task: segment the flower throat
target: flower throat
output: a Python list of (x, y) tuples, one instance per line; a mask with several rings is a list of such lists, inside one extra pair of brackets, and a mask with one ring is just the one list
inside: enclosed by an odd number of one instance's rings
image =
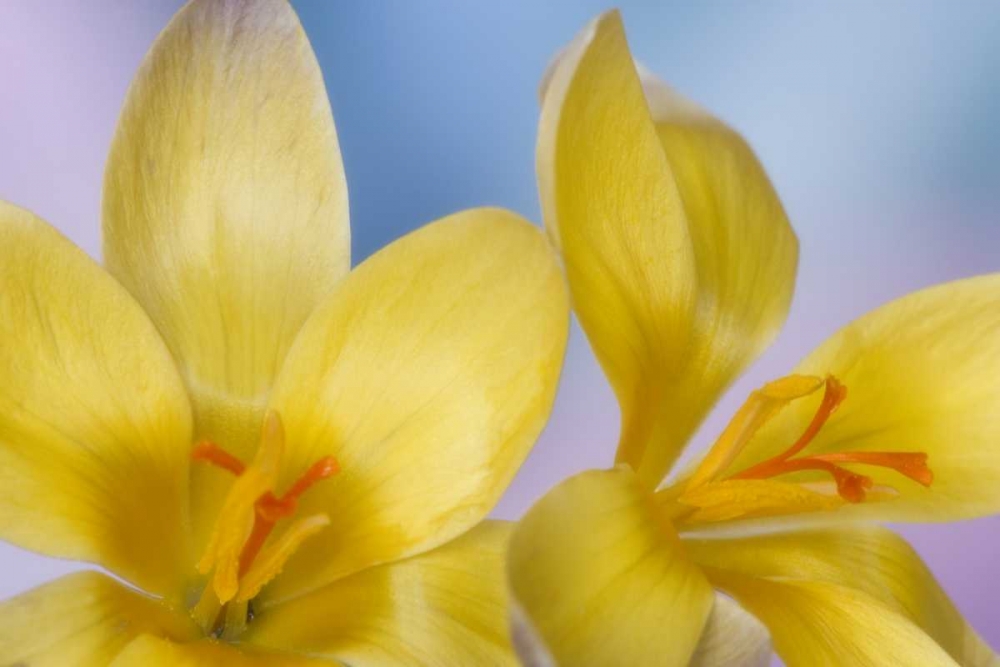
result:
[(277, 539), (267, 542), (278, 522), (294, 516), (301, 496), (316, 483), (337, 473), (340, 469), (335, 459), (329, 456), (319, 459), (302, 474), (284, 494), (277, 495), (274, 490), (281, 467), (285, 444), (284, 430), (278, 413), (270, 410), (265, 417), (260, 447), (249, 466), (212, 442), (201, 442), (192, 449), (192, 459), (208, 463), (237, 476), (226, 497), (198, 569), (201, 574), (212, 574), (198, 602), (190, 613), (207, 634), (233, 640), (244, 631), (250, 615), (249, 604), (265, 585), (280, 573), (286, 562), (304, 541), (330, 524), (329, 516), (324, 513), (318, 513), (293, 521)]
[[(660, 492), (662, 500), (674, 499), (696, 511), (681, 513), (685, 521), (694, 523), (838, 508), (845, 503), (854, 504), (891, 498), (898, 494), (891, 486), (876, 485), (872, 476), (847, 469), (843, 464), (855, 464), (890, 469), (926, 487), (931, 485), (934, 477), (924, 452), (890, 452), (850, 451), (808, 454), (806, 450), (847, 397), (847, 387), (836, 378), (793, 375), (772, 382), (753, 392), (724, 430), (703, 461), (687, 481)], [(817, 409), (804, 431), (787, 449), (776, 455), (735, 472), (730, 470), (735, 460), (766, 422), (791, 402), (815, 393), (822, 388), (824, 392)], [(822, 472), (832, 477), (833, 489), (821, 482), (788, 483), (774, 478), (801, 472)]]

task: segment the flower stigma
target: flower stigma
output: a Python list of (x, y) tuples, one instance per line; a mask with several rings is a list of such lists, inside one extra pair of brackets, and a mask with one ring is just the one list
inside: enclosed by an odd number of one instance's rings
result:
[[(657, 493), (663, 503), (675, 501), (681, 506), (674, 513), (674, 519), (684, 523), (701, 523), (740, 518), (780, 515), (805, 511), (834, 510), (844, 505), (891, 499), (899, 494), (893, 487), (875, 483), (874, 477), (845, 468), (844, 463), (890, 469), (926, 487), (931, 487), (934, 476), (928, 465), (928, 455), (922, 452), (891, 452), (845, 451), (809, 454), (806, 450), (847, 397), (847, 387), (832, 375), (825, 378), (793, 375), (772, 382), (753, 392), (727, 426), (705, 458), (688, 480)], [(781, 453), (733, 473), (729, 471), (730, 466), (764, 424), (791, 402), (815, 393), (822, 388), (824, 392), (816, 412), (800, 436)], [(776, 478), (798, 472), (822, 472), (832, 477), (832, 485), (821, 482), (787, 482)]]
[(212, 575), (191, 614), (207, 634), (233, 640), (245, 630), (250, 602), (268, 582), (280, 573), (287, 561), (304, 541), (330, 524), (330, 518), (323, 512), (294, 520), (280, 536), (269, 542), (269, 538), (278, 522), (296, 514), (299, 498), (314, 484), (339, 472), (337, 461), (329, 456), (318, 459), (281, 495), (276, 494), (275, 487), (280, 470), (285, 446), (285, 436), (280, 417), (276, 411), (269, 411), (265, 417), (260, 445), (252, 462), (248, 465), (213, 442), (201, 441), (192, 450), (191, 459), (211, 464), (237, 476), (226, 497), (205, 551), (197, 567), (201, 574)]

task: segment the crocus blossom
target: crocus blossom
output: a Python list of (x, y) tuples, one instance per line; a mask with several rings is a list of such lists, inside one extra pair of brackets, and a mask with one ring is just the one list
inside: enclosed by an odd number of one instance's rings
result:
[(740, 134), (634, 65), (617, 12), (597, 18), (563, 51), (544, 80), (537, 158), (545, 223), (563, 258), (573, 306), (621, 406), (622, 426), (614, 468), (581, 473), (556, 486), (529, 511), (512, 536), (509, 569), (516, 643), (525, 662), (534, 665), (767, 665), (772, 646), (788, 665), (998, 665), (998, 658), (968, 626), (912, 549), (900, 537), (872, 521), (945, 521), (996, 514), (1000, 506), (1000, 274), (976, 277), (910, 294), (844, 327), (787, 375), (753, 392), (701, 461), (663, 481), (696, 428), (730, 382), (769, 345), (788, 315), (798, 259), (797, 239), (761, 165)]
[(506, 630), (503, 559), (509, 527), (484, 520), (527, 454), (550, 412), (563, 355), (569, 310), (564, 281), (543, 231), (507, 211), (477, 208), (450, 216), (403, 237), (350, 271), (347, 189), (334, 125), (320, 70), (296, 15), (285, 0), (195, 0), (180, 11), (156, 41), (128, 93), (107, 166), (103, 216), (105, 268), (101, 267), (35, 215), (0, 203), (0, 538), (37, 552), (97, 564), (129, 585), (96, 571), (75, 573), (0, 604), (0, 663), (24, 665), (316, 665), (508, 664), (515, 661)]

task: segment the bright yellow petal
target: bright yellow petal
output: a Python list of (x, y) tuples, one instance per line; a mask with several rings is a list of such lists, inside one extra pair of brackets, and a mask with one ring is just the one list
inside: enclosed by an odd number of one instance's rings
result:
[[(934, 478), (928, 489), (888, 469), (858, 465), (852, 469), (872, 477), (876, 484), (891, 485), (899, 492), (895, 500), (846, 506), (837, 512), (812, 513), (797, 520), (817, 522), (865, 518), (901, 521), (941, 521), (1000, 513), (1000, 447), (997, 436), (1000, 426), (1000, 305), (1000, 273), (937, 286), (910, 295), (875, 310), (840, 331), (809, 356), (795, 371), (802, 374), (833, 375), (847, 388), (847, 398), (804, 451), (803, 455), (848, 451), (867, 452), (925, 452)], [(815, 412), (819, 395), (794, 403), (762, 429), (731, 465), (736, 472), (786, 450), (800, 435)], [(801, 473), (779, 477), (781, 481), (830, 480), (826, 475)]]
[[(559, 665), (585, 666), (622, 665), (684, 665), (691, 658), (712, 607), (713, 591), (696, 566), (687, 559), (675, 532), (633, 473), (624, 467), (608, 471), (588, 471), (562, 482), (533, 507), (514, 530), (507, 571), (516, 608), (525, 616), (520, 625), (533, 633)], [(533, 643), (530, 634), (522, 633), (514, 640), (520, 649)]]
[(728, 597), (717, 593), (712, 611), (696, 650), (690, 662), (690, 667), (766, 667), (771, 663), (772, 651), (769, 633), (763, 624)]
[(148, 634), (138, 637), (126, 646), (111, 663), (110, 667), (313, 667), (329, 667), (338, 663), (301, 656), (263, 652), (242, 645), (238, 647), (227, 643), (208, 640), (182, 644)]
[(135, 636), (146, 632), (182, 640), (194, 638), (199, 631), (183, 612), (177, 613), (157, 601), (130, 590), (107, 576), (94, 572), (83, 572), (67, 576), (6, 601), (0, 603), (0, 664), (39, 667), (63, 667), (67, 665), (106, 665)]
[[(349, 269), (349, 232), (346, 187), (337, 138), (321, 72), (291, 4), (285, 0), (193, 1), (178, 13), (153, 46), (129, 91), (109, 158), (104, 196), (104, 253), (109, 269), (147, 309), (177, 360), (193, 397), (198, 437), (208, 437), (246, 461), (255, 449), (267, 396), (284, 357), (306, 317)], [(195, 479), (195, 529), (201, 541), (207, 536), (230, 478), (218, 471), (198, 466)]]
[(627, 46), (619, 14), (612, 12), (599, 17), (568, 48), (553, 69), (544, 97), (537, 153), (539, 184), (546, 224), (561, 246), (576, 312), (616, 392), (624, 416), (618, 460), (631, 464), (648, 487), (657, 485), (720, 393), (772, 340), (788, 313), (797, 261), (797, 243), (774, 190), (750, 148), (737, 133), (689, 103), (663, 93), (662, 84), (652, 85), (648, 104)]
[(245, 638), (249, 643), (282, 651), (300, 651), (316, 657), (338, 660), (350, 665), (513, 665), (517, 663), (509, 642), (506, 619), (506, 594), (503, 567), (510, 527), (500, 522), (486, 522), (455, 540), (429, 552), (405, 560), (370, 568), (302, 597), (268, 608), (259, 608)]
[(790, 580), (775, 581), (713, 571), (709, 574), (713, 582), (735, 598), (768, 627), (777, 653), (788, 667), (883, 667), (889, 665), (918, 665), (922, 667), (953, 667), (957, 665), (937, 643), (904, 616), (867, 593), (851, 588), (828, 583)]
[(168, 352), (147, 317), (126, 291), (80, 250), (41, 220), (22, 210), (0, 202), (0, 508), (0, 538), (46, 554), (95, 562), (149, 591), (170, 596), (180, 594), (185, 576), (194, 572), (186, 531), (191, 415), (184, 388)]
[(271, 406), (283, 416), (289, 440), (282, 484), (287, 484), (318, 458), (333, 455), (342, 471), (302, 496), (300, 514), (327, 513), (333, 525), (311, 539), (288, 563), (283, 575), (262, 593), (280, 598), (303, 592), (365, 567), (419, 553), (450, 540), (482, 519), (495, 504), (535, 441), (551, 409), (566, 341), (569, 314), (564, 284), (555, 257), (542, 232), (511, 213), (493, 208), (463, 212), (427, 226), (387, 247), (357, 268), (306, 324), (276, 385)]
[(876, 527), (858, 527), (846, 529), (786, 533), (729, 540), (684, 540), (692, 559), (705, 566), (756, 577), (828, 582), (865, 592), (913, 623), (941, 646), (959, 664), (969, 667), (996, 666), (1000, 661), (966, 622), (916, 553), (903, 539), (887, 529)]

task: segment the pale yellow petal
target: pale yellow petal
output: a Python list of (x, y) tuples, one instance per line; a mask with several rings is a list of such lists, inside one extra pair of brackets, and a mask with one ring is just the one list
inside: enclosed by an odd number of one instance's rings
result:
[(726, 596), (716, 593), (715, 602), (705, 628), (695, 652), (690, 662), (690, 667), (767, 667), (771, 662), (772, 648), (769, 634), (766, 627), (737, 603)]
[(551, 655), (557, 664), (578, 667), (613, 665), (684, 665), (692, 657), (714, 601), (711, 588), (696, 566), (687, 558), (673, 528), (631, 471), (623, 467), (608, 471), (588, 471), (562, 482), (539, 501), (516, 527), (511, 544), (508, 573), (514, 603), (525, 618), (520, 624), (533, 632), (520, 634), (516, 642), (520, 648), (530, 648), (532, 633), (543, 646), (530, 652)]
[(94, 572), (83, 572), (64, 577), (11, 599), (0, 603), (0, 661), (3, 665), (41, 667), (64, 667), (68, 665), (106, 665), (128, 642), (141, 633), (151, 633), (180, 640), (192, 639), (199, 631), (183, 612), (176, 612), (159, 602), (127, 588), (107, 576)]
[(883, 667), (889, 665), (918, 665), (922, 667), (952, 667), (958, 664), (936, 643), (902, 614), (865, 592), (827, 582), (761, 579), (719, 571), (709, 571), (713, 583), (732, 595), (750, 612), (768, 627), (777, 653), (788, 667)]
[(245, 638), (249, 643), (282, 651), (300, 651), (316, 657), (337, 660), (354, 666), (465, 665), (517, 665), (508, 637), (506, 621), (506, 592), (503, 569), (509, 526), (498, 522), (485, 522), (459, 538), (429, 552), (405, 560), (370, 568), (302, 597), (271, 607), (258, 608)]
[(797, 261), (797, 243), (775, 192), (750, 148), (736, 132), (691, 105), (646, 98), (628, 49), (619, 14), (612, 12), (600, 16), (568, 47), (551, 72), (544, 96), (537, 151), (538, 177), (546, 225), (561, 247), (576, 312), (619, 399), (624, 424), (617, 460), (631, 464), (648, 487), (656, 486), (723, 389), (770, 343), (788, 313)]
[[(929, 489), (889, 469), (860, 465), (849, 467), (872, 477), (876, 484), (889, 485), (899, 491), (897, 500), (849, 505), (834, 513), (814, 513), (798, 519), (816, 522), (871, 518), (898, 521), (941, 521), (1000, 513), (1000, 410), (1000, 273), (933, 287), (899, 299), (858, 319), (824, 343), (799, 366), (796, 372), (817, 375), (833, 374), (847, 389), (847, 398), (801, 455), (849, 451), (872, 452), (924, 452), (934, 479)], [(816, 410), (817, 396), (799, 400), (771, 421), (738, 456), (729, 470), (737, 472), (787, 449), (800, 435)], [(783, 481), (830, 480), (823, 474), (801, 473), (779, 477)]]
[(389, 246), (358, 267), (305, 326), (276, 385), (272, 405), (283, 416), (289, 440), (283, 484), (287, 484), (317, 459), (331, 455), (339, 461), (340, 473), (310, 489), (301, 500), (300, 513), (326, 512), (333, 525), (314, 537), (289, 561), (284, 573), (262, 594), (280, 598), (303, 592), (370, 565), (412, 555), (446, 542), (481, 520), (495, 504), (534, 443), (551, 409), (567, 337), (568, 307), (563, 280), (554, 255), (542, 232), (513, 214), (495, 208), (463, 212), (429, 225)]
[(966, 622), (916, 553), (903, 539), (887, 529), (876, 527), (794, 532), (727, 540), (684, 540), (692, 559), (705, 566), (757, 577), (828, 582), (862, 591), (908, 619), (942, 647), (959, 664), (968, 667), (994, 667), (1000, 660)]
[[(147, 310), (177, 360), (193, 397), (198, 437), (208, 437), (246, 461), (256, 447), (262, 415), (274, 379), (289, 348), (306, 317), (349, 269), (349, 230), (346, 185), (336, 133), (322, 75), (305, 34), (290, 3), (284, 0), (193, 0), (178, 13), (156, 41), (137, 74), (125, 102), (107, 166), (104, 199), (104, 253), (108, 268)], [(219, 471), (197, 467), (195, 531), (204, 540), (229, 480)]]
[(41, 220), (22, 210), (0, 202), (0, 510), (0, 538), (49, 555), (91, 561), (154, 593), (179, 596), (186, 576), (194, 573), (186, 528), (191, 420), (189, 404), (173, 361), (148, 318), (127, 292), (80, 250)]
[(134, 639), (109, 663), (109, 667), (328, 667), (338, 663), (291, 654), (285, 654), (262, 651), (243, 645), (238, 646), (223, 642), (208, 640), (186, 643), (178, 643), (146, 633)]

